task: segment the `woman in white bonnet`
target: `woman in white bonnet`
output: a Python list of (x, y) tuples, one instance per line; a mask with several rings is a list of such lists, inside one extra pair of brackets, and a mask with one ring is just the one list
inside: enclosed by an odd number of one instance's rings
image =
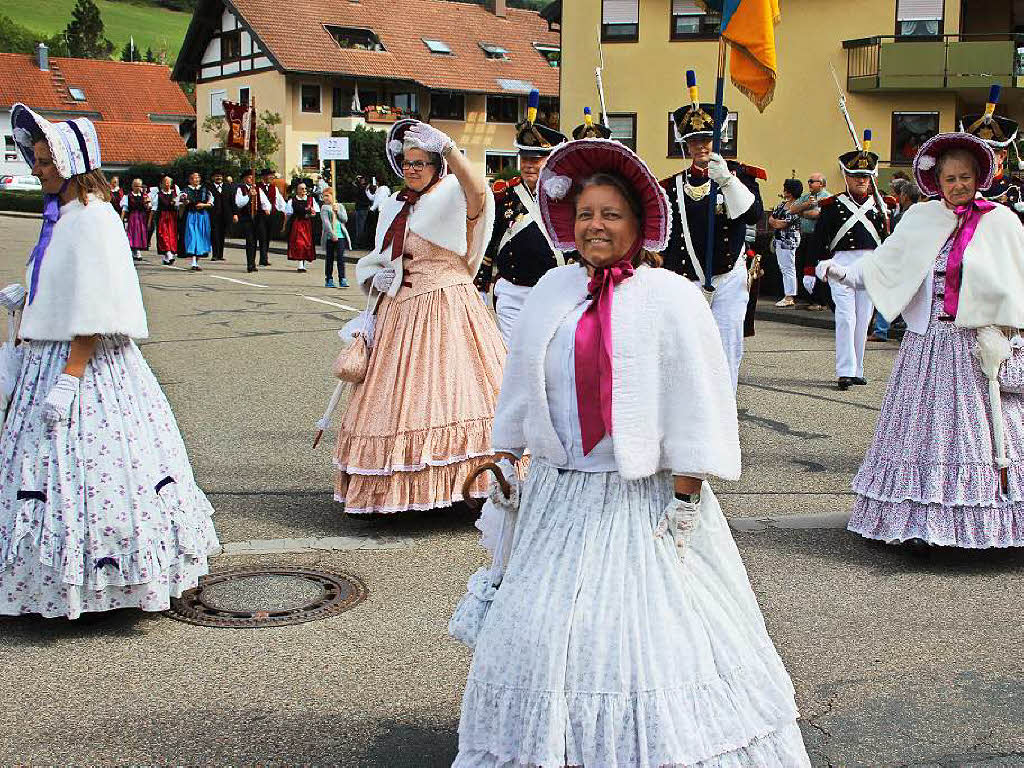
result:
[(45, 198), (43, 230), (29, 260), (25, 288), (15, 284), (0, 291), (0, 302), (20, 320), (20, 346), (4, 363), (17, 365), (0, 444), (0, 614), (78, 617), (81, 613), (126, 608), (160, 611), (208, 572), (207, 556), (219, 549), (208, 500), (197, 486), (171, 408), (133, 339), (148, 337), (147, 320), (125, 230), (109, 201), (109, 189), (100, 169), (100, 149), (92, 123), (84, 118), (52, 124), (20, 103), (12, 109), (12, 130), (22, 155), (41, 182)]
[[(363, 382), (355, 386), (340, 425), (334, 459), (337, 472), (335, 496), (349, 514), (386, 513), (447, 507), (462, 500), (463, 481), (482, 463), (491, 459), (491, 430), (506, 351), (495, 322), (477, 296), (473, 283), (493, 222), (494, 202), (485, 181), (443, 132), (417, 120), (401, 120), (388, 133), (387, 156), (393, 170), (404, 179), (405, 188), (381, 202), (373, 250), (356, 265), (356, 277), (362, 289), (370, 295), (370, 307), (379, 306), (375, 319), (357, 322), (353, 333), (364, 335), (370, 346), (368, 369)], [(472, 497), (486, 496), (486, 480), (481, 477), (469, 489)]]

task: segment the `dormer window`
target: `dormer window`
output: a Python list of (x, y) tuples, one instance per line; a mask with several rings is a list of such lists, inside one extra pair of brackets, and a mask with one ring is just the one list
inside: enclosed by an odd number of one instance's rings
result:
[(560, 49), (558, 46), (539, 43), (533, 43), (533, 46), (545, 59), (550, 67), (557, 68), (560, 66)]
[(348, 49), (375, 51), (386, 51), (379, 38), (372, 30), (361, 28), (354, 28), (325, 25), (325, 28), (341, 48)]
[(452, 51), (449, 45), (443, 41), (430, 39), (422, 38), (423, 42), (432, 54), (445, 55), (453, 55)]
[(86, 95), (82, 89), (73, 87), (69, 87), (69, 93), (72, 98), (76, 101), (86, 101)]
[(501, 46), (479, 42), (480, 48), (484, 51), (486, 58), (493, 60), (508, 60), (508, 51)]

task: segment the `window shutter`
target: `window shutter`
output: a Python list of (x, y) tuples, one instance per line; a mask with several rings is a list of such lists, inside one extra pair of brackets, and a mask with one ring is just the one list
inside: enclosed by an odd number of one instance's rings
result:
[(603, 0), (603, 24), (639, 24), (639, 0)]
[(944, 0), (898, 0), (897, 21), (941, 20), (944, 16)]
[(685, 15), (705, 15), (705, 11), (697, 4), (696, 0), (672, 0), (672, 13), (674, 16)]

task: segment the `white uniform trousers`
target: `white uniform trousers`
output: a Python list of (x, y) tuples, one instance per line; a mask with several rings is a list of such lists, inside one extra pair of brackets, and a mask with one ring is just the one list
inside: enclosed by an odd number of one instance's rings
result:
[[(828, 281), (835, 306), (836, 364), (836, 377), (864, 377), (864, 356), (868, 329), (874, 308), (866, 288), (852, 289), (831, 278)], [(856, 263), (871, 250), (836, 251), (832, 257), (834, 263), (845, 267)]]
[[(719, 331), (726, 358), (729, 365), (734, 394), (738, 385), (738, 374), (744, 347), (744, 324), (749, 296), (747, 284), (746, 258), (738, 258), (735, 266), (731, 271), (713, 279), (715, 288), (711, 309)], [(694, 282), (700, 287), (699, 281)]]
[(494, 287), (497, 320), (500, 332), (506, 346), (510, 348), (513, 329), (517, 322), (521, 308), (532, 288), (528, 286), (518, 286), (500, 277)]

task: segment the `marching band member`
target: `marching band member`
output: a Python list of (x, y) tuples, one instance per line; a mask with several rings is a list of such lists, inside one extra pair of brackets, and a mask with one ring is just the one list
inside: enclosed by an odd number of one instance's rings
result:
[[(729, 766), (735, 768), (798, 768), (810, 765), (797, 724), (793, 685), (771, 641), (723, 513), (705, 477), (739, 478), (740, 458), (736, 407), (730, 372), (708, 304), (690, 280), (658, 268), (668, 236), (670, 214), (667, 196), (643, 161), (619, 142), (586, 138), (554, 149), (540, 179), (540, 211), (555, 248), (578, 251), (582, 262), (550, 270), (527, 297), (510, 350), (495, 421), (494, 441), (512, 491), (507, 499), (495, 485), (480, 525), (495, 551), (495, 568), (477, 571), (449, 629), (474, 648), (459, 724), (459, 751), (452, 768), (526, 766)], [(510, 462), (528, 450), (533, 458), (523, 485)], [(514, 530), (497, 531), (501, 518), (514, 520)]]
[(867, 293), (885, 317), (904, 316), (907, 326), (880, 411), (874, 439), (852, 484), (857, 497), (848, 529), (868, 538), (894, 543), (907, 541), (957, 547), (1020, 547), (1024, 543), (1024, 342), (1019, 339), (1024, 323), (1024, 229), (1011, 209), (975, 197), (991, 183), (996, 165), (992, 150), (984, 141), (968, 133), (944, 133), (924, 142), (914, 162), (914, 175), (923, 194), (940, 198), (910, 206), (888, 240), (856, 261), (825, 260), (818, 265), (819, 275)]
[(715, 104), (701, 103), (693, 70), (686, 74), (692, 104), (674, 110), (673, 119), (676, 140), (691, 160), (690, 168), (661, 181), (668, 195), (672, 212), (671, 236), (663, 255), (665, 267), (701, 285), (705, 284), (708, 202), (711, 180), (718, 184), (718, 195), (715, 201), (715, 229), (711, 276), (714, 292), (708, 297), (729, 365), (734, 391), (738, 383), (738, 373), (743, 352), (744, 324), (748, 303), (748, 277), (745, 241), (747, 225), (756, 225), (762, 216), (763, 208), (758, 181), (765, 178), (764, 170), (728, 160), (712, 152)]
[(527, 119), (517, 125), (516, 143), (520, 164), (520, 177), (508, 183), (500, 182), (495, 185), (495, 220), (493, 230), (476, 283), (479, 290), (486, 294), (492, 284), (498, 325), (506, 345), (510, 344), (512, 331), (526, 296), (544, 273), (564, 262), (561, 252), (553, 248), (543, 227), (537, 205), (537, 184), (539, 175), (550, 152), (567, 138), (563, 134), (535, 122), (539, 101), (539, 91), (533, 90), (529, 96)]

